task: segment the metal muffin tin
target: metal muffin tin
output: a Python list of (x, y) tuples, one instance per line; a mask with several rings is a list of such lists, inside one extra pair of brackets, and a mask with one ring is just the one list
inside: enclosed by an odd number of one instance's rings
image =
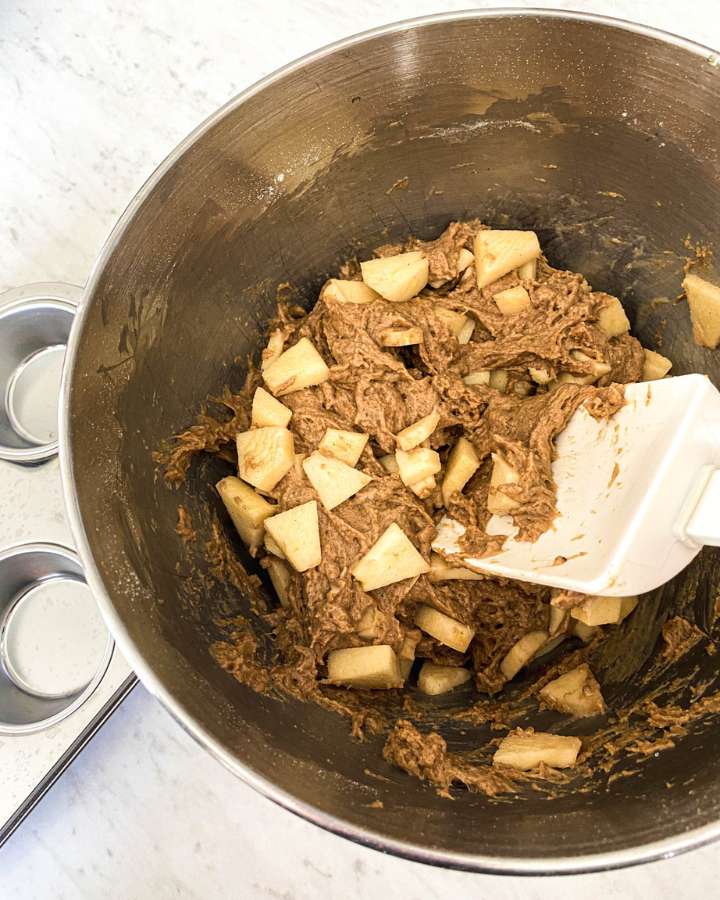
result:
[(85, 581), (65, 517), (57, 455), (57, 415), (62, 362), (75, 311), (81, 298), (80, 287), (41, 283), (0, 294), (0, 542), (0, 844), (9, 835), (136, 683), (136, 678), (114, 644)]

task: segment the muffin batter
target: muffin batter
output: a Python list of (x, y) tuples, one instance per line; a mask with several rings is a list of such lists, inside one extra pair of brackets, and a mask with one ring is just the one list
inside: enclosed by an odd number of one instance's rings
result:
[[(539, 256), (482, 284), (481, 242), (491, 233), (477, 221), (452, 223), (437, 240), (378, 248), (377, 259), (427, 261), (424, 283), (410, 298), (386, 299), (395, 286), (376, 294), (370, 287), (385, 284), (352, 260), (324, 287), (310, 312), (281, 302), (263, 357), (263, 369), (251, 369), (242, 393), (221, 398), (231, 415), (224, 421), (204, 416), (159, 456), (170, 484), (182, 484), (194, 453), (218, 454), (259, 497), (259, 525), (235, 522), (251, 554), (271, 577), (281, 602), (263, 617), (274, 633), (271, 661), (259, 662), (254, 631), (242, 617), (225, 623), (228, 638), (213, 645), (217, 662), (257, 690), (279, 689), (352, 715), (355, 730), (393, 728), (385, 750), (386, 758), (446, 790), (454, 779), (491, 794), (511, 790), (513, 778), (525, 777), (504, 765), (467, 770), (467, 763), (449, 758), (439, 734), (423, 735), (399, 713), (413, 704), (401, 686), (415, 683), (419, 663), (433, 663), (440, 685), (465, 681), (446, 670), (466, 670), (480, 694), (495, 696), (528, 662), (566, 641), (575, 652), (556, 667), (556, 675), (585, 659), (578, 640), (598, 640), (602, 629), (583, 623), (583, 595), (551, 595), (551, 589), (459, 571), (457, 560), (440, 560), (430, 551), (436, 524), (446, 512), (466, 526), (465, 551), (476, 556), (499, 546), (485, 531), (492, 512), (511, 513), (522, 539), (533, 540), (551, 526), (555, 512), (555, 489), (552, 477), (553, 440), (582, 403), (597, 418), (612, 415), (623, 403), (622, 384), (658, 376), (658, 359), (632, 336), (618, 300), (591, 288), (581, 275), (552, 268)], [(361, 577), (358, 566), (391, 527), (400, 530), (419, 556), (422, 572), (373, 588)], [(387, 648), (391, 665), (400, 664), (400, 681), (371, 685), (366, 674), (332, 677), (333, 652), (366, 647)], [(347, 470), (330, 466), (322, 482), (324, 460), (351, 462), (333, 437), (337, 433), (353, 432), (362, 446), (351, 468), (360, 487), (334, 506), (318, 484), (336, 486)], [(314, 353), (298, 369), (316, 382), (304, 387), (272, 377), (283, 368), (283, 353), (309, 344)], [(221, 549), (220, 534), (209, 549), (217, 572), (245, 590), (248, 583), (240, 561)], [(313, 550), (302, 525), (297, 549), (280, 516), (293, 510), (316, 515), (319, 546)], [(458, 490), (447, 490), (452, 451), (464, 439), (475, 468)], [(471, 637), (465, 646), (442, 638), (434, 626), (425, 631), (418, 611), (427, 608)], [(267, 455), (277, 452), (277, 440), (290, 442), (292, 463), (273, 485), (265, 480)], [(435, 464), (435, 472), (414, 481), (401, 466), (417, 462)], [(258, 462), (258, 429), (275, 442)], [(231, 477), (218, 486), (230, 513), (238, 499), (229, 496)], [(181, 534), (194, 539), (192, 523), (184, 510), (179, 523)], [(412, 447), (413, 427), (431, 431)], [(523, 648), (533, 634), (532, 653)], [(356, 294), (346, 283), (363, 286)]]

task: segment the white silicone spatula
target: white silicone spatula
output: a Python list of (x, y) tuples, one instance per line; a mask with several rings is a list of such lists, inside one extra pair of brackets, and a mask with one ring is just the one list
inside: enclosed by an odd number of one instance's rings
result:
[[(467, 565), (482, 572), (594, 595), (627, 596), (646, 592), (663, 584), (689, 564), (704, 545), (720, 545), (720, 394), (705, 375), (688, 375), (626, 386), (626, 405), (609, 420), (597, 422), (581, 406), (556, 441), (557, 456), (553, 466), (559, 513), (552, 527), (533, 543), (513, 540), (517, 530), (509, 517), (492, 516), (487, 533), (509, 535), (500, 552), (483, 558), (466, 558)], [(458, 541), (465, 528), (447, 516), (441, 521), (433, 548), (440, 553), (462, 553)]]

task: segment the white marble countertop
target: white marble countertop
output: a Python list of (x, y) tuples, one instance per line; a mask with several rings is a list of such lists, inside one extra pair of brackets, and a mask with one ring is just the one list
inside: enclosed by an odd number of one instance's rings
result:
[[(333, 3), (321, 0), (270, 0), (256, 5), (229, 0), (177, 3), (170, 0), (25, 0), (0, 2), (0, 158), (0, 290), (31, 281), (54, 280), (83, 283), (105, 236), (137, 188), (182, 137), (229, 97), (271, 70), (331, 40), (399, 18), (471, 6), (471, 0), (406, 0)], [(387, 900), (444, 897), (452, 892), (464, 898), (655, 897), (715, 895), (720, 847), (708, 847), (680, 858), (622, 872), (558, 879), (500, 878), (442, 871), (384, 856), (329, 835), (277, 808), (232, 777), (194, 743), (142, 688), (138, 687), (0, 852), (0, 897), (18, 900), (37, 898), (278, 898), (285, 900), (382, 896)], [(506, 2), (506, 5), (572, 7), (645, 22), (720, 47), (720, 25), (714, 0), (577, 0), (559, 3)]]

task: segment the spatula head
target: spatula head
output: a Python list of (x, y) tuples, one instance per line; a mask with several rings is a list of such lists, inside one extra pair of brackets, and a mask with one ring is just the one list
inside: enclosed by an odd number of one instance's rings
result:
[[(697, 483), (708, 466), (718, 464), (720, 421), (720, 395), (705, 375), (688, 375), (626, 386), (626, 405), (609, 420), (596, 422), (581, 406), (558, 438), (553, 473), (557, 488), (558, 515), (552, 527), (534, 543), (514, 541), (517, 530), (510, 518), (493, 516), (488, 525), (488, 533), (509, 535), (501, 551), (491, 557), (465, 559), (468, 565), (487, 573), (594, 595), (625, 596), (642, 593), (665, 583), (687, 565), (699, 551), (701, 545), (689, 538), (682, 525), (698, 497)], [(463, 526), (447, 517), (441, 521), (433, 548), (440, 553), (459, 553)]]

